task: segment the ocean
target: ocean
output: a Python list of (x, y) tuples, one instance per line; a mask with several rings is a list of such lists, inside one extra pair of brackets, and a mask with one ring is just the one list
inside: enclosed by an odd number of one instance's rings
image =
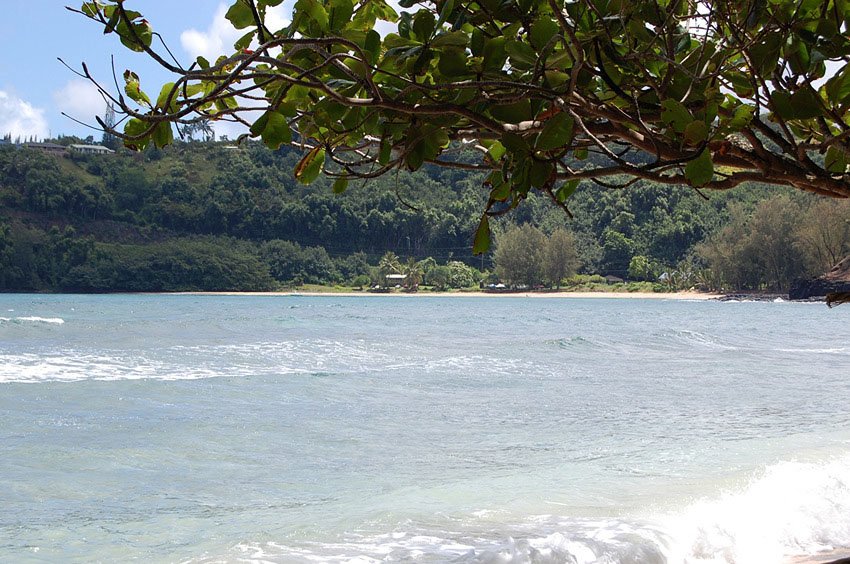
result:
[(471, 563), (770, 563), (831, 550), (850, 552), (850, 305), (830, 310), (821, 304), (612, 299), (357, 296), (353, 297), (153, 295), (0, 295), (0, 562), (448, 562)]

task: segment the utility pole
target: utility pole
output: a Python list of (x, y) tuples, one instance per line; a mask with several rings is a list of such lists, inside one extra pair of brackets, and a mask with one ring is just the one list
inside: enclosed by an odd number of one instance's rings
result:
[(105, 128), (103, 133), (102, 142), (104, 146), (116, 151), (118, 142), (117, 137), (109, 131), (115, 128), (116, 122), (116, 115), (114, 105), (108, 101), (104, 118), (104, 124)]

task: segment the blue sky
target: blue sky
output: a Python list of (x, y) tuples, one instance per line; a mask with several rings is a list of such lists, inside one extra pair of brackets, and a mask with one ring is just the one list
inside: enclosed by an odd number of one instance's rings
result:
[[(92, 86), (76, 76), (58, 61), (59, 56), (75, 69), (85, 61), (91, 72), (106, 85), (112, 84), (111, 56), (115, 56), (115, 69), (119, 75), (129, 68), (140, 74), (143, 87), (156, 92), (170, 77), (144, 56), (123, 48), (115, 35), (104, 35), (98, 25), (65, 9), (66, 5), (79, 7), (83, 0), (2, 0), (4, 14), (0, 20), (0, 135), (48, 137), (63, 134), (100, 137), (100, 133), (81, 126), (61, 115), (62, 111), (82, 121), (96, 125), (93, 115), (103, 115), (104, 103)], [(125, 0), (125, 6), (143, 13), (157, 32), (161, 33), (173, 53), (185, 63), (202, 54), (210, 58), (227, 51), (241, 34), (230, 27), (223, 16), (230, 2), (223, 0)], [(292, 3), (287, 2), (270, 15), (283, 25), (290, 12)]]

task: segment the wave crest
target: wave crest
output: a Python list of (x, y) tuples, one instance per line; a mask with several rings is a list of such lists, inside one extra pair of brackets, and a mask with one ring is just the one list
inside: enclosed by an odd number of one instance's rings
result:
[(61, 318), (48, 318), (33, 316), (24, 316), (20, 317), (0, 317), (0, 323), (24, 324), (25, 323), (36, 323), (58, 325), (64, 324), (65, 320)]

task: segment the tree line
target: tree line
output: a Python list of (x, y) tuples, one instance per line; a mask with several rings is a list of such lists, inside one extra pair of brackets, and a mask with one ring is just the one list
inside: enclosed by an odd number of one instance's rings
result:
[(323, 179), (308, 187), (295, 182), (290, 172), (299, 156), (286, 148), (275, 152), (253, 142), (236, 147), (223, 143), (180, 143), (166, 150), (150, 148), (142, 154), (119, 153), (111, 157), (82, 156), (60, 159), (21, 149), (0, 148), (0, 290), (79, 291), (219, 289), (269, 289), (285, 285), (312, 284), (381, 285), (388, 271), (380, 265), (388, 252), (401, 256), (395, 269), (404, 274), (404, 265), (420, 265), (407, 273), (428, 287), (447, 288), (501, 282), (509, 286), (557, 286), (572, 274), (605, 275), (655, 283), (667, 288), (692, 287), (731, 290), (784, 290), (795, 278), (819, 274), (848, 251), (848, 204), (755, 185), (746, 190), (715, 194), (707, 201), (692, 189), (638, 182), (625, 191), (582, 184), (571, 198), (572, 220), (534, 194), (510, 216), (492, 222), (495, 248), (483, 257), (473, 257), (470, 249), (484, 198), (478, 176), (463, 171), (423, 167), (420, 171), (371, 180), (368, 186), (352, 184), (341, 194)]

